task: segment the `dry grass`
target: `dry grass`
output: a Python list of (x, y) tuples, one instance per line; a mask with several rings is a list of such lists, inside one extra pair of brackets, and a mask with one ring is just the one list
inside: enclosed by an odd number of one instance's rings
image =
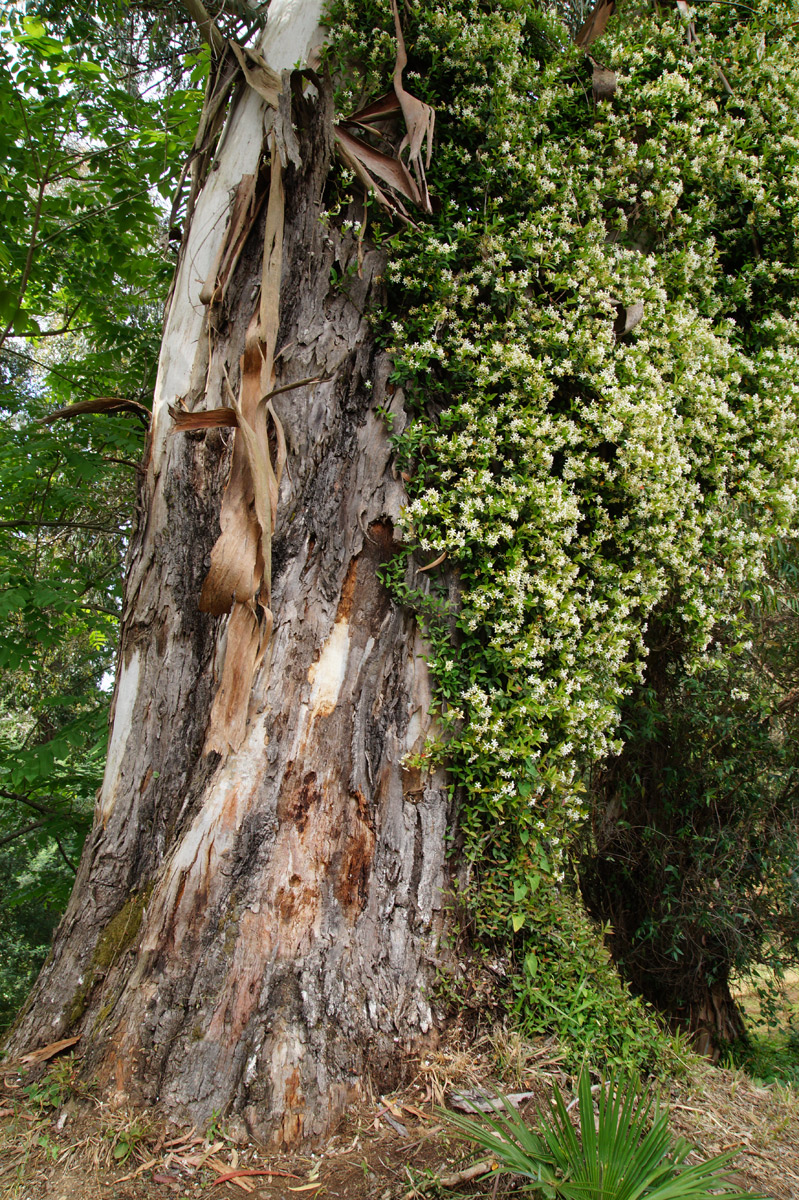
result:
[[(397, 1200), (401, 1197), (435, 1195), (435, 1180), (450, 1173), (454, 1178), (469, 1159), (468, 1148), (451, 1135), (437, 1110), (452, 1093), (475, 1089), (532, 1092), (523, 1109), (531, 1121), (556, 1085), (567, 1095), (575, 1082), (563, 1072), (556, 1046), (550, 1040), (531, 1044), (502, 1027), (476, 1040), (457, 1026), (439, 1048), (418, 1062), (415, 1076), (405, 1089), (353, 1111), (318, 1156), (273, 1157), (255, 1146), (235, 1145), (218, 1125), (209, 1131), (179, 1130), (160, 1122), (155, 1112), (145, 1122), (141, 1115), (111, 1110), (88, 1093), (40, 1110), (23, 1095), (20, 1079), (7, 1077), (0, 1101), (0, 1195), (6, 1200), (151, 1200), (171, 1196), (178, 1200), (248, 1194), (259, 1200), (294, 1200), (290, 1188), (303, 1188), (297, 1199)], [(686, 1079), (672, 1086), (669, 1097), (673, 1129), (695, 1145), (703, 1158), (734, 1148), (737, 1185), (780, 1200), (799, 1197), (799, 1093), (792, 1088), (758, 1086), (741, 1074), (694, 1062)], [(438, 1193), (453, 1197), (488, 1194), (500, 1197), (514, 1194), (512, 1181), (492, 1177)], [(61, 1068), (66, 1086), (71, 1072)], [(220, 1177), (240, 1172), (225, 1182)]]
[(758, 1086), (740, 1072), (698, 1065), (693, 1070), (688, 1085), (672, 1092), (671, 1127), (695, 1145), (704, 1158), (732, 1149), (737, 1151), (735, 1163), (736, 1178), (742, 1188), (764, 1192), (777, 1200), (795, 1200), (799, 1193), (799, 1094), (794, 1088), (773, 1084), (766, 1087)]

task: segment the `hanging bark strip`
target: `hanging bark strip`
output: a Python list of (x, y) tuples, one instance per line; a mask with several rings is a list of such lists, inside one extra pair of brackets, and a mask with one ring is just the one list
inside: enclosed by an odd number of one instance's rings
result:
[[(402, 76), (408, 60), (396, 0), (392, 0), (397, 48), (393, 77), (393, 90), (357, 112), (335, 127), (336, 146), (340, 157), (378, 201), (405, 222), (412, 223), (405, 208), (397, 196), (385, 192), (376, 181), (381, 180), (425, 212), (433, 212), (425, 174), (432, 160), (432, 141), (436, 114), (433, 108), (412, 95), (405, 89)], [(346, 126), (372, 132), (372, 127), (401, 111), (407, 129), (396, 155), (385, 154), (352, 133)], [(408, 161), (412, 176), (401, 157), (404, 149), (409, 149)], [(426, 141), (426, 161), (422, 161), (422, 151)]]
[[(430, 213), (431, 207), (426, 181), (425, 169), (430, 167), (432, 159), (432, 143), (436, 113), (433, 108), (410, 94), (404, 87), (402, 76), (408, 61), (397, 4), (397, 0), (392, 0), (392, 10), (394, 18), (397, 49), (393, 78), (394, 90), (400, 103), (406, 126), (406, 133), (397, 153), (400, 158), (405, 148), (409, 148), (409, 163), (415, 174), (423, 199), (423, 209)], [(422, 149), (426, 142), (427, 147), (425, 164), (422, 160)]]
[(575, 45), (580, 48), (586, 49), (598, 38), (603, 34), (610, 18), (616, 11), (616, 0), (598, 0), (588, 17), (575, 36)]
[[(279, 324), (285, 212), (283, 172), (288, 163), (298, 169), (301, 165), (291, 117), (291, 96), (295, 83), (301, 98), (301, 73), (284, 71), (281, 78), (258, 53), (231, 43), (230, 49), (248, 86), (264, 99), (273, 112), (268, 136), (271, 158), (259, 303), (247, 332), (237, 395), (223, 367), (228, 406), (209, 413), (181, 414), (172, 409), (175, 431), (230, 426), (235, 428), (231, 469), (220, 512), (220, 535), (212, 550), (210, 567), (202, 589), (198, 608), (214, 615), (229, 614), (222, 672), (211, 713), (205, 750), (222, 754), (239, 749), (246, 731), (248, 698), (272, 631), (271, 560), (281, 478), (287, 455), (284, 431), (271, 399), (275, 389), (275, 355)], [(380, 200), (405, 220), (409, 218), (399, 198), (386, 195), (376, 182), (377, 177), (425, 211), (431, 211), (421, 150), (427, 142), (427, 167), (431, 160), (434, 110), (405, 91), (401, 80), (407, 59), (396, 1), (392, 4), (397, 40), (393, 93), (354, 115), (353, 123), (368, 130), (370, 123), (402, 111), (407, 129), (396, 157), (384, 154), (339, 126), (334, 131), (340, 155)], [(224, 302), (244, 247), (258, 217), (264, 195), (254, 174), (242, 178), (233, 202), (225, 236), (212, 271), (199, 296), (210, 312)], [(406, 147), (415, 180), (400, 157)], [(276, 449), (274, 464), (270, 442), (270, 421)]]
[[(212, 553), (211, 566), (202, 591), (200, 609), (212, 612), (230, 612), (222, 673), (211, 713), (205, 751), (223, 754), (238, 749), (245, 735), (250, 689), (273, 629), (271, 605), (271, 542), (276, 523), (280, 480), (286, 457), (285, 436), (270, 399), (274, 381), (274, 358), (279, 322), (279, 306), (285, 207), (280, 153), (273, 134), (269, 193), (264, 240), (262, 284), (259, 304), (247, 334), (244, 354), (240, 360), (241, 382), (237, 397), (225, 372), (228, 399), (236, 418), (233, 465), (220, 516), (221, 533)], [(228, 243), (240, 251), (247, 237), (243, 227), (236, 230), (236, 205), (230, 227), (236, 231)], [(272, 418), (278, 452), (273, 466), (269, 441), (268, 418)], [(216, 283), (208, 299), (218, 294)]]
[(224, 301), (229, 284), (247, 239), (254, 224), (263, 201), (263, 193), (257, 194), (257, 181), (255, 175), (247, 175), (241, 180), (233, 204), (229, 225), (211, 276), (205, 283), (200, 295), (201, 302), (206, 305), (219, 305)]

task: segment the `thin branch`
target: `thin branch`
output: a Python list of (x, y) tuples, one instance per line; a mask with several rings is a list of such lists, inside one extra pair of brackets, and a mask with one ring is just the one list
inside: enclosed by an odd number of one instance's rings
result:
[(44, 805), (37, 801), (31, 800), (26, 794), (9, 791), (5, 789), (0, 789), (0, 798), (12, 800), (16, 802), (24, 804), (44, 816), (49, 816), (63, 818), (63, 813)]
[(78, 333), (90, 328), (90, 323), (75, 327), (66, 325), (54, 330), (48, 330), (40, 331), (36, 334), (30, 335), (32, 339), (37, 340), (44, 338), (60, 336), (70, 333)]
[(58, 836), (53, 833), (51, 834), (62, 857), (67, 865), (72, 870), (73, 874), (77, 874), (77, 867), (68, 856)]
[(0, 839), (0, 847), (4, 846), (15, 840), (49, 824), (46, 818), (33, 822), (16, 830)]
[(94, 603), (86, 602), (81, 602), (80, 607), (91, 611), (110, 616), (116, 619), (120, 619), (120, 613), (117, 611)]
[(140, 196), (149, 194), (151, 188), (147, 187), (138, 191), (127, 194), (120, 199), (109, 204), (87, 211), (75, 220), (53, 231), (53, 233), (42, 239), (39, 243), (39, 247), (50, 243), (87, 221), (104, 214)]
[(0, 529), (15, 529), (25, 527), (86, 530), (112, 534), (120, 532), (115, 528), (102, 525), (98, 523), (89, 523), (65, 521), (46, 521), (20, 519), (13, 521), (0, 521)]
[(203, 38), (211, 47), (216, 56), (221, 56), (225, 46), (225, 39), (218, 27), (213, 20), (201, 0), (182, 0), (183, 7), (195, 22)]
[(72, 332), (79, 332), (90, 327), (90, 323), (76, 328), (71, 326), (72, 321), (84, 301), (80, 299), (72, 310), (67, 313), (64, 323), (58, 329), (42, 331), (35, 338), (60, 336)]
[(142, 474), (144, 473), (144, 469), (141, 464), (125, 458), (110, 456), (103, 456), (103, 461), (106, 462), (127, 466)]
[(93, 396), (97, 391), (74, 379), (30, 355), (14, 349), (6, 344), (2, 348), (2, 354), (9, 354), (47, 372), (69, 384), (77, 390)]
[(39, 181), (36, 204), (26, 260), (19, 286), (19, 291), (14, 311), (0, 337), (0, 349), (2, 347), (12, 330), (16, 319), (20, 312), (27, 287), (34, 258), (38, 243), (37, 238), (45, 193), (48, 183), (47, 169), (44, 175)]

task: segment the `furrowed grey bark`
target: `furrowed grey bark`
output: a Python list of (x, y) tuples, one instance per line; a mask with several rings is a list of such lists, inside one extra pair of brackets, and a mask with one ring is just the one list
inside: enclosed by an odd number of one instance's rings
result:
[[(277, 394), (273, 402), (288, 444), (272, 547), (272, 634), (255, 674), (227, 674), (244, 686), (239, 739), (223, 754), (208, 730), (226, 656), (238, 652), (228, 634), (233, 618), (201, 612), (198, 603), (219, 529), (219, 512), (231, 462), (233, 429), (172, 434), (168, 406), (201, 409), (226, 405), (239, 383), (261, 279), (266, 204), (261, 204), (220, 305), (201, 304), (242, 176), (253, 174), (262, 193), (269, 187), (264, 103), (252, 89), (241, 89), (217, 153), (219, 165), (200, 192), (166, 324), (153, 429), (129, 565), (107, 771), (75, 889), (52, 953), (7, 1046), (15, 1054), (78, 1032), (84, 1066), (117, 1102), (161, 1102), (174, 1116), (202, 1123), (216, 1110), (260, 1138), (287, 1144), (324, 1135), (349, 1100), (398, 1077), (404, 1052), (433, 1032), (427, 993), (445, 922), (447, 794), (445, 776), (405, 766), (430, 733), (431, 683), (414, 619), (392, 602), (377, 572), (396, 551), (394, 528), (404, 499), (378, 406), (404, 421), (401, 394), (386, 387), (391, 363), (375, 345), (367, 313), (380, 292), (381, 253), (367, 249), (358, 272), (358, 245), (323, 220), (323, 192), (332, 154), (333, 116), (327, 87), (307, 88), (294, 76), (292, 113), (301, 165), (285, 164), (285, 225), (275, 383), (279, 386), (322, 375), (326, 381)], [(297, 5), (272, 6), (270, 21), (279, 36)], [(299, 24), (307, 45), (317, 21), (305, 3)], [(334, 266), (346, 289), (330, 285)]]

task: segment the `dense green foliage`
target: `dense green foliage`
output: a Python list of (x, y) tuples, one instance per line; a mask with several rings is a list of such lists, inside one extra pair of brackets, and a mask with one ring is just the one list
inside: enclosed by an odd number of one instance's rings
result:
[[(596, 1030), (595, 1054), (618, 1054), (625, 1037), (649, 1038), (640, 1019), (599, 970), (596, 938), (569, 886), (568, 850), (586, 818), (590, 768), (620, 753), (626, 733), (621, 711), (647, 703), (641, 689), (653, 646), (666, 640), (686, 698), (702, 685), (686, 682), (707, 664), (717, 682), (746, 637), (746, 607), (758, 604), (772, 540), (789, 534), (796, 513), (799, 334), (795, 237), (799, 185), (797, 13), (795, 4), (703, 4), (695, 16), (698, 43), (675, 10), (623, 10), (591, 53), (618, 78), (612, 101), (593, 100), (590, 65), (555, 22), (517, 0), (482, 7), (444, 0), (413, 13), (408, 84), (439, 112), (438, 139), (429, 181), (442, 206), (432, 219), (392, 239), (384, 329), (416, 418), (396, 444), (411, 482), (405, 536), (428, 562), (445, 551), (461, 582), (461, 609), (448, 612), (445, 598), (394, 571), (396, 593), (419, 609), (430, 633), (447, 763), (463, 793), (462, 824), (473, 872), (469, 909), (478, 935), (508, 953), (520, 1017), (534, 1031), (552, 1022), (573, 1037), (576, 995), (583, 1035)], [(391, 66), (390, 26), (382, 6), (337, 2), (332, 11), (338, 57), (364, 65), (363, 95), (376, 95)], [(644, 318), (625, 334), (624, 323), (640, 300)], [(783, 854), (765, 864), (770, 879), (785, 866)], [(686, 812), (681, 832), (690, 840), (693, 816)], [(781, 843), (796, 861), (795, 837)], [(718, 719), (706, 694), (707, 720)]]

